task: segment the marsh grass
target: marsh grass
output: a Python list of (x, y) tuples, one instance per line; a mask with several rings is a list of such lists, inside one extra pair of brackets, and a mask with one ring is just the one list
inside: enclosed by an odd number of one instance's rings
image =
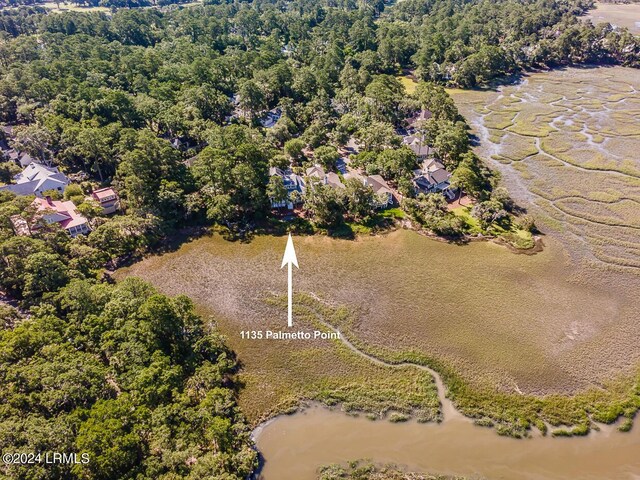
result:
[[(573, 258), (592, 266), (594, 258), (607, 271), (624, 271), (636, 277), (640, 264), (637, 259), (640, 218), (640, 158), (640, 125), (638, 121), (640, 78), (635, 69), (615, 68), (572, 69), (533, 74), (523, 83), (504, 87), (498, 92), (476, 92), (466, 95), (452, 93), (460, 109), (482, 140), (477, 153), (486, 158), (491, 158), (495, 167), (501, 171), (505, 183), (516, 200), (525, 208), (529, 209), (544, 232), (560, 239), (571, 250)], [(632, 278), (628, 284), (622, 284), (620, 288), (631, 288), (636, 282)], [(512, 125), (507, 126), (504, 119), (511, 119)]]
[(546, 435), (548, 424), (554, 427), (567, 426), (552, 430), (552, 436), (566, 436), (587, 435), (595, 422), (612, 424), (624, 415), (623, 428), (631, 429), (632, 418), (640, 408), (640, 370), (632, 377), (622, 378), (609, 382), (606, 389), (592, 388), (574, 395), (550, 395), (537, 397), (532, 395), (508, 394), (486, 385), (476, 384), (464, 378), (448, 363), (417, 351), (391, 350), (365, 342), (353, 332), (352, 326), (358, 320), (348, 308), (331, 306), (305, 294), (298, 294), (295, 302), (313, 311), (325, 322), (339, 329), (354, 346), (366, 354), (391, 364), (407, 363), (426, 366), (438, 372), (441, 376), (447, 388), (447, 396), (463, 414), (473, 419), (476, 424), (495, 428), (498, 434), (520, 438), (529, 436), (533, 426)]
[[(361, 236), (354, 241), (336, 240), (323, 236), (299, 236), (296, 241), (301, 269), (295, 273), (295, 292), (311, 292), (332, 302), (326, 312), (296, 296), (295, 327), (315, 330), (320, 313), (362, 350), (398, 364), (405, 360), (428, 365), (441, 372), (457, 406), (472, 418), (494, 417), (501, 433), (525, 434), (522, 425), (543, 427), (540, 410), (548, 420), (574, 418), (573, 426), (587, 418), (574, 413), (575, 402), (565, 406), (561, 400), (539, 404), (529, 400), (537, 395), (584, 392), (594, 383), (607, 392), (613, 387), (607, 381), (634, 352), (635, 301), (615, 284), (584, 288), (577, 283), (611, 277), (612, 264), (600, 264), (585, 271), (570, 268), (557, 244), (550, 239), (544, 251), (534, 256), (515, 255), (486, 241), (457, 246), (434, 241), (402, 228), (379, 237)], [(389, 367), (375, 364), (334, 341), (287, 341), (255, 342), (241, 339), (240, 330), (285, 329), (286, 307), (278, 298), (286, 290), (286, 273), (279, 269), (286, 237), (257, 236), (249, 242), (227, 242), (218, 234), (183, 245), (179, 250), (149, 258), (117, 273), (116, 278), (138, 274), (167, 294), (189, 294), (204, 317), (214, 318), (243, 365), (238, 377), (241, 407), (253, 424), (282, 412), (294, 411), (302, 402), (316, 400), (381, 419), (396, 411), (424, 421), (438, 420), (440, 410), (432, 377), (414, 367)], [(610, 399), (625, 399), (628, 392), (620, 391), (616, 395), (602, 394), (601, 404), (613, 405)], [(589, 336), (569, 339), (574, 321)], [(623, 403), (615, 406), (613, 413), (636, 407)], [(619, 236), (620, 248), (634, 240)], [(598, 319), (616, 320), (602, 325)], [(516, 395), (516, 388), (528, 395)], [(613, 353), (608, 345), (619, 346)]]
[(347, 465), (331, 464), (320, 467), (318, 473), (318, 480), (466, 480), (462, 477), (443, 475), (435, 475), (411, 472), (407, 472), (400, 467), (392, 464), (381, 465), (375, 464), (368, 460), (357, 460), (348, 462)]

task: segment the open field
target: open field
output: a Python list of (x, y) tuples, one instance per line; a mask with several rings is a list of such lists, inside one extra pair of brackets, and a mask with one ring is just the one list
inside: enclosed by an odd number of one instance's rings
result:
[[(68, 2), (61, 1), (57, 3), (54, 1), (46, 1), (35, 5), (41, 6), (49, 10), (54, 13), (73, 12), (95, 12), (110, 13), (111, 11), (110, 7), (98, 6), (81, 6)], [(202, 0), (195, 0), (184, 3), (175, 4), (159, 8), (187, 8), (202, 5)], [(148, 7), (140, 7), (143, 8), (158, 8), (153, 5)], [(16, 8), (14, 7), (6, 7), (9, 8)]]
[(627, 28), (632, 34), (640, 35), (640, 3), (630, 3), (626, 4), (618, 3), (610, 3), (596, 2), (596, 8), (590, 11), (586, 17), (590, 19), (595, 24), (608, 22), (613, 25)]
[(404, 87), (407, 94), (413, 94), (415, 91), (417, 86), (417, 82), (415, 80), (412, 75), (404, 75), (396, 77), (401, 83)]
[(82, 12), (110, 12), (110, 8), (98, 6), (97, 7), (91, 6), (91, 7), (75, 5), (71, 3), (65, 3), (63, 2), (57, 3), (53, 1), (49, 1), (41, 4), (41, 6), (51, 10), (53, 12), (58, 13), (67, 11)]

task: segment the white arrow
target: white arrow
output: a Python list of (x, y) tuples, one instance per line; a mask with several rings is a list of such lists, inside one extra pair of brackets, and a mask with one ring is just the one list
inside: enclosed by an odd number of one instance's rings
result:
[(291, 234), (289, 234), (285, 250), (282, 261), (281, 268), (283, 268), (286, 264), (288, 267), (288, 327), (293, 327), (292, 316), (292, 264), (299, 268), (295, 250)]

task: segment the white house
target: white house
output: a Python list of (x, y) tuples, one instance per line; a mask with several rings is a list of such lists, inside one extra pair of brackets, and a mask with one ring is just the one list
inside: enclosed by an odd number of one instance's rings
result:
[(279, 107), (271, 110), (267, 112), (262, 116), (260, 120), (260, 124), (265, 128), (272, 128), (278, 121), (282, 116), (282, 111)]
[(451, 199), (454, 195), (450, 188), (450, 180), (451, 174), (445, 169), (443, 164), (434, 159), (424, 161), (421, 169), (414, 170), (414, 174), (413, 183), (418, 192), (427, 193), (442, 193)]
[(42, 198), (45, 191), (53, 190), (62, 193), (67, 185), (70, 183), (68, 178), (55, 167), (48, 167), (32, 161), (22, 172), (14, 177), (15, 183), (0, 187), (0, 190), (7, 190), (12, 192), (17, 195), (35, 195)]

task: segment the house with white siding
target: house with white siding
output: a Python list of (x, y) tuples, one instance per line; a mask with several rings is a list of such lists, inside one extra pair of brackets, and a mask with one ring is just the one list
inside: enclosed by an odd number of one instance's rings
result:
[(418, 193), (442, 193), (446, 196), (451, 199), (455, 196), (450, 187), (450, 180), (451, 174), (445, 169), (444, 165), (437, 160), (433, 159), (423, 161), (422, 168), (414, 170), (414, 174), (413, 183)]
[(14, 177), (14, 184), (7, 185), (0, 187), (0, 190), (8, 190), (15, 194), (24, 196), (33, 195), (43, 198), (44, 192), (52, 190), (62, 193), (67, 185), (70, 183), (69, 179), (55, 167), (50, 167), (34, 162), (30, 162), (23, 171)]

